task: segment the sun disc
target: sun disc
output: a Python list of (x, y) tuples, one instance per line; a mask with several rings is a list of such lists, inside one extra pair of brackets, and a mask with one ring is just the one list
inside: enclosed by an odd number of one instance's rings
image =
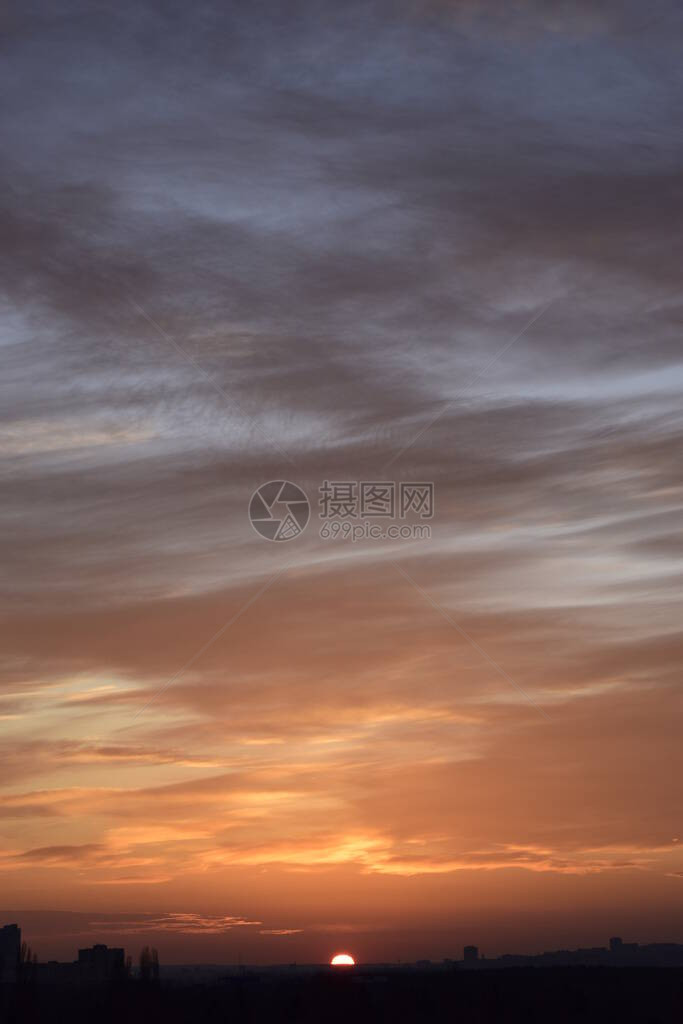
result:
[(355, 965), (355, 960), (348, 954), (342, 953), (334, 956), (329, 963), (334, 966), (351, 966)]

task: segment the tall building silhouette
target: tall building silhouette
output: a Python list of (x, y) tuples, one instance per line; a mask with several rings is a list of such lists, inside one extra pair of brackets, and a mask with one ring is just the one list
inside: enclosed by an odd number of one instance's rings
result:
[(17, 924), (8, 924), (0, 928), (0, 982), (12, 982), (16, 981), (19, 967), (21, 947), (21, 930)]
[(78, 963), (82, 982), (99, 983), (123, 976), (125, 971), (125, 956), (123, 948), (110, 948), (103, 944), (97, 944), (92, 947), (78, 950)]

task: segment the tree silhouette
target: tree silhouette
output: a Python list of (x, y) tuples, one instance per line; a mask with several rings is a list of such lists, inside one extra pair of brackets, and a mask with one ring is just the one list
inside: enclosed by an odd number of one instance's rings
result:
[(30, 981), (36, 977), (36, 969), (38, 961), (37, 955), (25, 941), (22, 941), (19, 954), (19, 960), (18, 969), (19, 977), (24, 981)]
[(145, 945), (140, 954), (140, 978), (142, 982), (146, 984), (159, 982), (159, 967), (158, 952), (156, 948), (151, 948)]

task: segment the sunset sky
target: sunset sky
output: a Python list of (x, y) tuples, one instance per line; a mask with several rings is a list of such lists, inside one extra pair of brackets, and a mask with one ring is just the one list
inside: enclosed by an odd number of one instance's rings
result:
[[(17, 920), (40, 957), (72, 958), (79, 944), (157, 945), (163, 961), (319, 962), (344, 949), (363, 961), (458, 956), (467, 941), (492, 954), (604, 943), (612, 933), (636, 941), (683, 941), (683, 772), (681, 662), (683, 347), (681, 339), (683, 10), (676, 3), (437, 0), (230, 2), (28, 0), (2, 13), (1, 390), (3, 616), (0, 709), (0, 924)], [(431, 539), (321, 539), (317, 491), (324, 480), (434, 482)], [(253, 530), (246, 511), (255, 488), (285, 478), (306, 490), (313, 512), (303, 535), (271, 544)]]

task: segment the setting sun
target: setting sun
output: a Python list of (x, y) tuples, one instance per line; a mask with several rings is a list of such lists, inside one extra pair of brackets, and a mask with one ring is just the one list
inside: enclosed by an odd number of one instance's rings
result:
[(335, 955), (329, 963), (334, 966), (351, 966), (355, 965), (355, 961), (352, 956), (344, 953)]

